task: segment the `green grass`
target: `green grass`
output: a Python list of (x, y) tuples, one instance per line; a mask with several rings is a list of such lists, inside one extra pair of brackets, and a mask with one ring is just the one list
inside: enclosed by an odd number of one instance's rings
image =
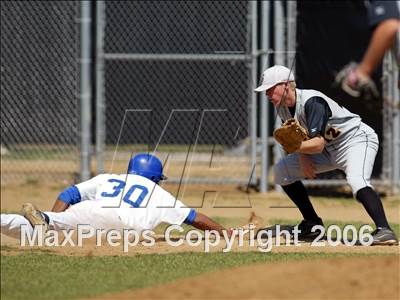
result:
[[(150, 144), (151, 145), (145, 144), (128, 144), (126, 145), (118, 145), (118, 151), (132, 152), (145, 152), (149, 150), (152, 152), (154, 145)], [(222, 153), (227, 146), (220, 144), (196, 144), (196, 152), (210, 153), (214, 150), (214, 153)], [(189, 149), (189, 144), (160, 144), (157, 148), (158, 151), (163, 152), (185, 152)], [(116, 146), (114, 144), (110, 145), (106, 145), (106, 151), (115, 151)]]
[(118, 292), (123, 290), (140, 288), (172, 281), (181, 278), (226, 268), (255, 263), (274, 262), (284, 262), (292, 260), (302, 260), (349, 256), (362, 256), (358, 254), (320, 253), (261, 253), (257, 252), (243, 253), (187, 253), (163, 255), (152, 254), (129, 257), (120, 256), (116, 257), (91, 257), (63, 256), (35, 252), (12, 256), (1, 256), (1, 299), (70, 299), (98, 295), (108, 292)]
[(73, 161), (76, 156), (78, 155), (78, 151), (74, 145), (70, 145), (64, 146), (63, 145), (57, 146), (39, 145), (30, 146), (12, 147), (8, 149), (9, 153), (5, 155), (2, 155), (1, 159), (4, 160), (63, 160), (68, 159)]
[[(30, 144), (23, 144), (19, 145), (15, 145), (8, 148), (9, 153), (1, 157), (2, 160), (57, 160), (57, 159), (62, 160), (69, 159), (73, 161), (78, 154), (78, 150), (75, 145), (58, 145), (36, 144), (28, 145)], [(173, 153), (179, 152), (186, 153), (190, 145), (183, 144), (163, 144), (158, 146), (158, 151)], [(226, 147), (223, 145), (218, 144), (214, 145), (206, 144), (196, 145), (196, 153), (222, 153)], [(119, 145), (117, 149), (120, 152), (125, 152), (129, 153), (134, 152), (145, 152), (149, 151), (149, 146), (144, 144), (130, 144), (128, 145)], [(106, 151), (111, 154), (115, 151), (116, 147), (115, 145), (106, 145)], [(152, 147), (155, 145), (149, 145)], [(152, 151), (151, 147), (150, 151)]]

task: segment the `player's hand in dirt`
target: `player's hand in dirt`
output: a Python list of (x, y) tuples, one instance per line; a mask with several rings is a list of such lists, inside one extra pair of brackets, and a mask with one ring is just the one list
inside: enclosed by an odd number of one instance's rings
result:
[[(246, 224), (241, 226), (235, 227), (231, 227), (230, 230), (235, 231), (243, 230), (246, 234), (244, 236), (245, 239), (250, 239), (250, 234), (254, 236), (252, 237), (255, 238), (257, 234), (258, 230), (262, 229), (264, 226), (264, 219), (261, 217), (255, 214), (255, 212), (251, 212), (250, 216)], [(238, 237), (238, 236), (239, 235), (235, 236)]]
[(310, 158), (307, 155), (301, 154), (299, 156), (300, 169), (301, 168), (305, 177), (309, 179), (313, 179), (316, 178), (315, 168), (314, 164)]

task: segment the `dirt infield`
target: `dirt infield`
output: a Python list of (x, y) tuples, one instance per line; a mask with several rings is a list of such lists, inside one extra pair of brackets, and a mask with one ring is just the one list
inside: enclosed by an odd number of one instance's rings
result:
[[(270, 253), (314, 253), (318, 252), (331, 253), (369, 254), (372, 256), (359, 258), (336, 258), (320, 260), (271, 263), (260, 264), (209, 273), (191, 278), (182, 279), (163, 285), (136, 290), (130, 290), (115, 294), (107, 294), (95, 299), (265, 299), (399, 299), (399, 264), (400, 246), (336, 246), (313, 247), (308, 243), (301, 243), (300, 246), (273, 245)], [(284, 195), (273, 192), (264, 194), (254, 193), (246, 194), (231, 186), (191, 186), (185, 189), (183, 196), (185, 203), (192, 206), (202, 206), (196, 210), (228, 222), (241, 222), (249, 217), (252, 210), (264, 219), (266, 225), (270, 225), (280, 219), (287, 220), (300, 220), (301, 216), (298, 211)], [(85, 241), (83, 247), (74, 246), (60, 247), (21, 247), (18, 240), (1, 235), (1, 255), (18, 255), (31, 252), (39, 252), (67, 256), (134, 256), (144, 254), (165, 254), (185, 252), (204, 252), (204, 242), (192, 247), (186, 243), (178, 247), (171, 246), (161, 236), (157, 236), (155, 245), (150, 247), (139, 244), (128, 248), (129, 252), (124, 252), (122, 245), (113, 247), (105, 243), (99, 248), (93, 240)], [(42, 210), (49, 210), (63, 186), (57, 185), (48, 185), (27, 184), (15, 187), (1, 187), (1, 212), (18, 212), (23, 202), (34, 202)], [(342, 222), (370, 222), (370, 218), (359, 203), (352, 199), (333, 199), (318, 197), (311, 197), (316, 209), (324, 220), (338, 220)], [(398, 197), (385, 198), (383, 202), (389, 220), (394, 223), (400, 223), (399, 209), (400, 203)], [(231, 251), (236, 252), (259, 252), (258, 246), (245, 243), (242, 247), (235, 243)], [(226, 246), (224, 241), (217, 246), (210, 248), (210, 252), (221, 252)], [(166, 188), (174, 194), (179, 187), (171, 185)], [(204, 196), (204, 191), (214, 190), (218, 191), (213, 195)]]
[[(193, 206), (201, 212), (213, 217), (234, 217), (247, 219), (251, 211), (255, 211), (260, 216), (267, 222), (271, 219), (288, 219), (301, 220), (301, 215), (290, 200), (285, 195), (276, 192), (262, 193), (252, 193), (248, 194), (237, 189), (237, 186), (229, 185), (189, 185), (186, 187), (181, 187), (171, 184), (164, 187), (173, 195), (178, 194), (178, 198), (189, 206)], [(4, 212), (18, 212), (24, 202), (31, 202), (36, 204), (43, 211), (50, 210), (55, 200), (59, 194), (66, 186), (61, 184), (52, 185), (38, 184), (25, 184), (12, 186), (14, 185), (1, 186), (1, 210)], [(361, 204), (355, 200), (350, 198), (337, 201), (328, 197), (310, 197), (317, 212), (324, 220), (329, 219), (334, 220), (349, 221), (370, 222), (370, 219)], [(399, 213), (400, 205), (400, 195), (397, 196), (384, 198), (383, 203), (387, 217), (392, 223), (400, 223), (400, 217)]]
[[(266, 225), (270, 225), (272, 221), (277, 219), (300, 220), (301, 216), (298, 211), (284, 195), (275, 192), (271, 192), (266, 194), (256, 193), (247, 194), (239, 191), (233, 186), (197, 186), (188, 186), (184, 193), (185, 204), (196, 206), (203, 205), (198, 210), (212, 217), (226, 218), (230, 220), (246, 220), (252, 210), (264, 219)], [(2, 211), (18, 212), (23, 202), (34, 202), (40, 209), (50, 210), (54, 200), (63, 187), (59, 185), (34, 185), (28, 184), (15, 187), (1, 187), (1, 207)], [(204, 242), (195, 247), (184, 244), (178, 247), (172, 247), (159, 238), (154, 247), (147, 247), (140, 245), (130, 247), (128, 253), (124, 253), (121, 246), (112, 247), (108, 246), (96, 247), (94, 242), (85, 242), (83, 247), (46, 247), (47, 250), (58, 254), (67, 255), (131, 255), (151, 253), (170, 253), (192, 251), (204, 251)], [(370, 222), (370, 218), (359, 203), (352, 199), (337, 200), (326, 198), (311, 197), (317, 211), (324, 220), (339, 220), (343, 222)], [(335, 247), (330, 246), (322, 247), (311, 247), (307, 244), (303, 244), (299, 247), (293, 246), (273, 246), (272, 252), (317, 252), (384, 253), (395, 253), (399, 252), (399, 247), (350, 247), (342, 245)], [(396, 198), (386, 198), (383, 202), (389, 220), (394, 223), (400, 223), (400, 217), (399, 213), (400, 201)], [(12, 247), (13, 251), (1, 252), (7, 255), (25, 250), (19, 246), (19, 241), (2, 235), (1, 244)], [(204, 190), (218, 190), (218, 197), (205, 197), (201, 200), (201, 196)], [(257, 247), (245, 245), (241, 247), (234, 246), (233, 251), (258, 251)], [(222, 251), (225, 245), (222, 241), (219, 247), (211, 247), (210, 251)], [(174, 194), (179, 187), (170, 185), (166, 188)]]
[(399, 299), (399, 256), (390, 256), (388, 257), (349, 258), (325, 259), (327, 260), (263, 264), (252, 266), (248, 266), (210, 273), (191, 278), (179, 280), (168, 284), (138, 290), (106, 295), (92, 299), (295, 299)]
[[(61, 247), (49, 246), (31, 246), (20, 246), (19, 240), (1, 235), (1, 245), (6, 246), (1, 252), (2, 255), (16, 255), (31, 251), (45, 251), (48, 253), (71, 256), (134, 256), (142, 254), (164, 254), (188, 252), (205, 252), (205, 242), (203, 241), (196, 246), (190, 245), (185, 240), (182, 245), (175, 247), (166, 242), (162, 236), (156, 236), (156, 243), (152, 246), (145, 246), (139, 243), (137, 245), (128, 247), (126, 252), (124, 250), (122, 244), (117, 246), (110, 246), (103, 238), (101, 246), (97, 246), (94, 239), (84, 240), (82, 247), (78, 246), (76, 240), (74, 240), (75, 246), (65, 246)], [(228, 252), (244, 252), (299, 253), (316, 253), (320, 252), (329, 253), (388, 254), (400, 254), (400, 246), (347, 246), (343, 244), (332, 246), (327, 243), (322, 246), (313, 246), (309, 243), (301, 242), (297, 245), (285, 245), (283, 238), (280, 244), (275, 244), (276, 239), (272, 239), (272, 248), (268, 251), (262, 251), (262, 245), (257, 245), (257, 242), (252, 246), (248, 240), (244, 241), (243, 245), (239, 245), (237, 239), (232, 247)], [(226, 247), (226, 243), (222, 240), (218, 245), (209, 247), (209, 252), (222, 252)]]

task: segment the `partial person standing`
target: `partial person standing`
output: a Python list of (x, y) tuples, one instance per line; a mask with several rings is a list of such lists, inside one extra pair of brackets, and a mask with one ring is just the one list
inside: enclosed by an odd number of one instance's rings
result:
[(375, 85), (371, 78), (374, 72), (383, 59), (385, 52), (391, 49), (400, 69), (400, 1), (365, 1), (367, 9), (369, 25), (373, 31), (369, 44), (360, 63), (353, 62), (347, 65), (340, 71), (336, 77), (336, 82), (340, 84), (343, 90), (353, 97), (365, 97), (370, 98), (379, 96)]
[(301, 180), (305, 178), (315, 178), (316, 174), (338, 169), (345, 171), (347, 183), (351, 186), (354, 197), (362, 204), (376, 225), (376, 230), (372, 233), (374, 245), (390, 245), (397, 244), (398, 240), (388, 223), (381, 200), (371, 184), (371, 175), (379, 144), (377, 135), (372, 128), (362, 122), (360, 116), (349, 111), (319, 91), (297, 89), (294, 76), (289, 69), (283, 66), (274, 66), (264, 71), (261, 85), (254, 90), (258, 92), (265, 92), (267, 97), (274, 105), (278, 114), (282, 121), (293, 118), (299, 122), (301, 126), (307, 130), (309, 139), (301, 142), (297, 150), (281, 159), (274, 167), (275, 183), (281, 186), (286, 193), (299, 209), (304, 219), (299, 225), (301, 239), (315, 238), (320, 232), (311, 232), (314, 225), (323, 225), (322, 219), (316, 213), (312, 205), (307, 192)]

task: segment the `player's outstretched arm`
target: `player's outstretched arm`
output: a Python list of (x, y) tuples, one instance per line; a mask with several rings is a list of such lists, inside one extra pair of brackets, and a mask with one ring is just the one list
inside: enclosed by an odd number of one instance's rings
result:
[[(73, 205), (80, 202), (82, 199), (81, 193), (78, 188), (74, 185), (67, 188), (62, 191), (59, 195), (53, 206), (52, 211), (55, 212), (62, 212), (66, 210), (70, 205)], [(93, 181), (100, 176), (100, 175), (90, 180), (80, 184), (84, 188), (81, 188), (83, 191), (88, 190), (93, 194), (95, 192), (91, 191), (96, 187)], [(89, 188), (86, 187), (88, 186)]]
[(195, 219), (191, 225), (198, 229), (205, 230), (215, 230), (222, 234), (223, 234), (224, 229), (227, 233), (229, 238), (231, 236), (232, 232), (232, 230), (224, 228), (223, 226), (217, 223), (205, 215), (198, 212)]
[(55, 202), (51, 211), (54, 212), (62, 212), (66, 210), (69, 206), (70, 205), (64, 202), (59, 199), (58, 198)]

